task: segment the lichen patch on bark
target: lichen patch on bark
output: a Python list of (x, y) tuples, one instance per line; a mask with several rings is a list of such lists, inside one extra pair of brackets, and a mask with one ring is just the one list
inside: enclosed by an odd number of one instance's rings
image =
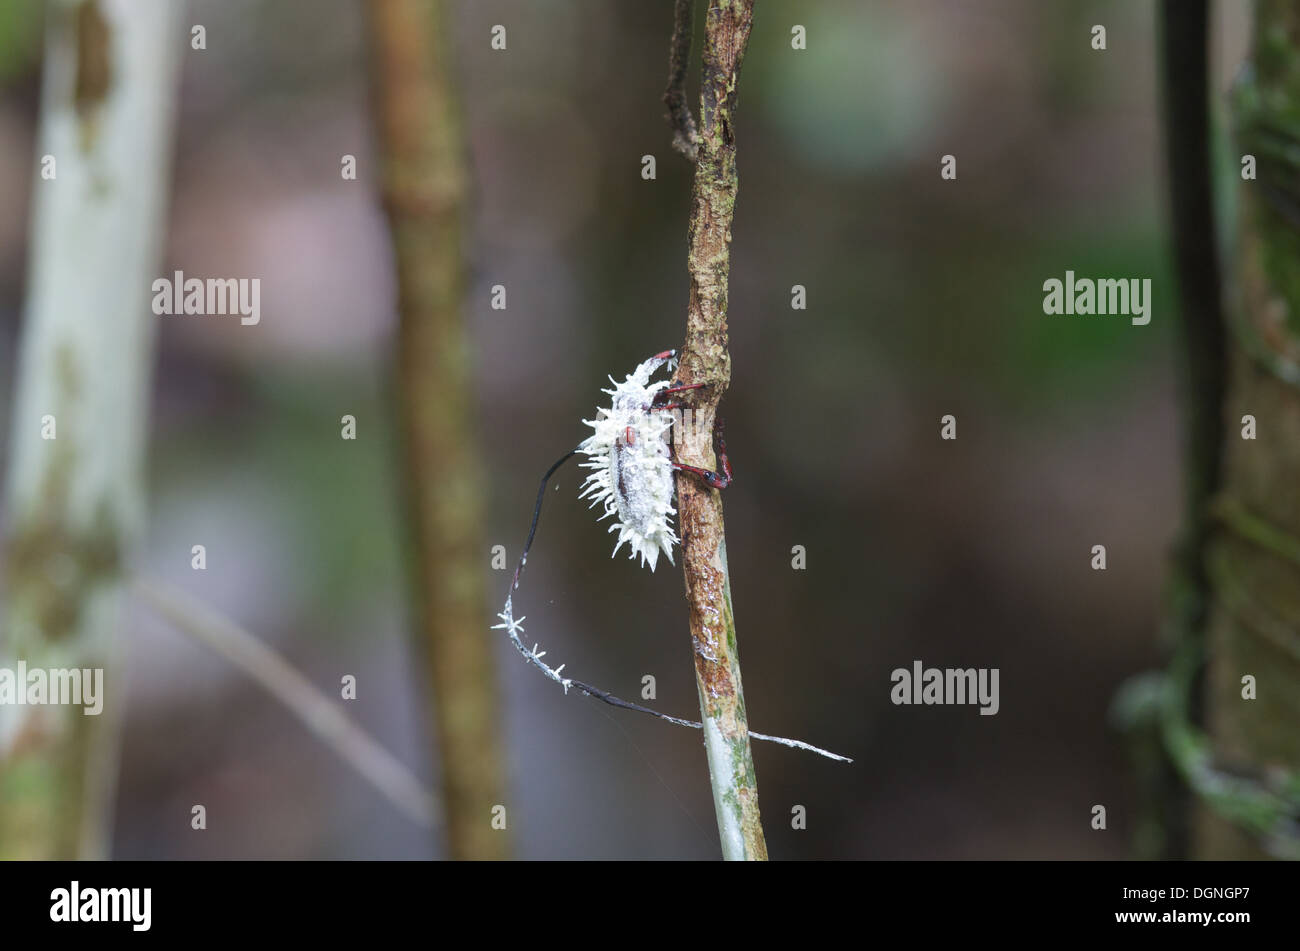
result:
[(100, 112), (111, 86), (110, 29), (99, 7), (98, 0), (84, 0), (76, 9), (76, 40), (77, 64), (74, 91), (74, 104), (81, 126), (81, 147), (86, 153), (92, 150), (97, 132)]

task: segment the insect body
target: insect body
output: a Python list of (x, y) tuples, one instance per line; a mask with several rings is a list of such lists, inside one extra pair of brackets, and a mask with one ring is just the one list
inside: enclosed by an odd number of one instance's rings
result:
[(584, 420), (594, 431), (578, 448), (589, 459), (581, 465), (590, 470), (579, 497), (590, 498), (592, 507), (603, 504), (601, 519), (615, 517), (609, 531), (619, 533), (614, 554), (625, 544), (630, 544), (630, 557), (638, 557), (654, 571), (660, 551), (672, 562), (672, 547), (678, 540), (672, 526), (673, 471), (668, 436), (673, 421), (671, 413), (655, 405), (657, 395), (671, 385), (665, 380), (651, 382), (649, 378), (675, 355), (669, 350), (641, 363), (621, 384), (610, 378), (613, 388), (602, 390), (612, 398), (609, 407), (600, 409), (594, 420)]
[(609, 532), (619, 532), (614, 554), (625, 544), (630, 545), (630, 558), (639, 557), (653, 572), (661, 551), (672, 563), (672, 546), (679, 540), (671, 524), (675, 469), (699, 474), (711, 486), (721, 488), (729, 484), (731, 475), (723, 443), (720, 454), (724, 475), (677, 463), (672, 459), (669, 435), (673, 422), (672, 411), (682, 406), (665, 401), (667, 396), (704, 384), (677, 385), (665, 380), (651, 382), (652, 375), (667, 362), (671, 370), (676, 365), (675, 350), (657, 354), (639, 365), (621, 384), (610, 377), (613, 388), (602, 390), (611, 397), (611, 405), (599, 411), (595, 420), (583, 420), (595, 430), (577, 449), (589, 458), (582, 466), (591, 469), (579, 497), (591, 497), (591, 507), (603, 503), (604, 511), (600, 518), (616, 517)]

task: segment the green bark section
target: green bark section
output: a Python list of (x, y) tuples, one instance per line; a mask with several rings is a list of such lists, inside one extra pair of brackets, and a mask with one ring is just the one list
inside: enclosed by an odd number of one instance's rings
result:
[[(690, 286), (686, 339), (677, 376), (684, 383), (709, 383), (694, 403), (697, 418), (706, 423), (693, 431), (679, 432), (678, 452), (682, 462), (712, 469), (717, 467), (710, 437), (716, 408), (730, 381), (727, 316), (731, 229), (738, 185), (733, 118), (737, 100), (737, 82), (752, 23), (753, 0), (711, 0), (706, 19), (698, 145), (689, 230), (688, 263)], [(692, 475), (678, 474), (677, 485), (685, 583), (698, 689), (723, 852), (726, 859), (765, 860), (767, 852), (760, 819), (756, 783), (746, 717), (729, 583), (721, 495)], [(710, 741), (710, 728), (717, 731), (718, 742)]]
[[(19, 513), (6, 541), (8, 603), (5, 616), (4, 657), (24, 660), (29, 668), (76, 667), (111, 668), (107, 638), (116, 620), (120, 600), (121, 566), (119, 547), (125, 542), (102, 502), (95, 522), (85, 527), (72, 515), (67, 490), (67, 468), (76, 455), (70, 426), (65, 425), (63, 438), (51, 442), (50, 460), (44, 477), (45, 497), (37, 510)], [(80, 858), (84, 837), (102, 834), (84, 828), (85, 823), (97, 823), (99, 803), (89, 801), (87, 783), (93, 749), (117, 729), (113, 716), (86, 717), (79, 706), (47, 706), (10, 711), (22, 724), (8, 754), (0, 760), (0, 859)], [(70, 420), (73, 410), (55, 415), (57, 419)]]
[[(1207, 626), (1206, 722), (1218, 768), (1225, 774), (1248, 779), (1255, 798), (1233, 797), (1203, 812), (1198, 821), (1196, 850), (1202, 857), (1245, 858), (1267, 855), (1300, 856), (1299, 844), (1281, 820), (1300, 800), (1296, 777), (1300, 769), (1300, 523), (1300, 319), (1300, 77), (1300, 5), (1275, 0), (1258, 3), (1253, 60), (1236, 92), (1234, 105), (1240, 153), (1256, 156), (1258, 180), (1240, 182), (1241, 215), (1231, 312), (1230, 379), (1225, 415), (1223, 486), (1212, 509), (1218, 524), (1205, 553), (1213, 595)], [(1258, 439), (1242, 439), (1241, 418), (1249, 414), (1257, 421)], [(1255, 677), (1257, 699), (1243, 699), (1243, 678)]]
[(444, 807), (450, 855), (462, 859), (499, 859), (509, 854), (507, 833), (491, 828), (492, 806), (504, 803), (504, 767), (498, 728), (498, 698), (481, 570), (485, 554), (482, 531), (484, 470), (475, 448), (469, 344), (462, 317), (463, 283), (461, 224), (466, 178), (463, 141), (452, 89), (445, 5), (431, 0), (378, 0), (371, 4), (374, 92), (380, 121), (379, 138), (384, 158), (383, 197), (390, 221), (399, 286), (398, 370), (408, 491), (410, 495), (421, 650), (426, 658), (442, 772)]
[[(29, 668), (75, 667), (108, 669), (105, 683), (117, 673), (110, 662), (121, 597), (122, 554), (131, 542), (117, 513), (123, 507), (115, 486), (105, 486), (89, 505), (72, 497), (77, 467), (93, 464), (94, 450), (80, 444), (89, 427), (130, 428), (137, 421), (96, 418), (96, 387), (113, 384), (112, 372), (77, 364), (77, 343), (65, 337), (51, 347), (34, 344), (33, 307), (29, 300), (19, 383), (33, 374), (53, 375), (55, 403), (45, 408), (54, 419), (54, 438), (43, 442), (38, 491), (33, 497), (9, 481), (10, 524), (4, 540), (7, 602), (0, 637), (0, 664), (24, 661)], [(9, 738), (0, 737), (0, 860), (100, 858), (107, 847), (108, 797), (92, 770), (105, 768), (100, 747), (116, 748), (117, 708), (90, 718), (78, 705), (13, 706), (4, 712)], [(110, 89), (109, 28), (95, 0), (87, 0), (75, 8), (49, 12), (48, 50), (75, 50), (74, 104), (82, 121), (81, 150), (91, 153), (96, 110)], [(14, 458), (36, 443), (14, 432)], [(14, 427), (28, 432), (42, 421), (16, 417)], [(84, 156), (59, 156), (65, 168)], [(127, 380), (143, 388), (147, 381)]]

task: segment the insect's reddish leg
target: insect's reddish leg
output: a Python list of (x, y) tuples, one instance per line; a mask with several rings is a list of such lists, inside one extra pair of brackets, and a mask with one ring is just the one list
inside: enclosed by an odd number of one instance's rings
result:
[(724, 460), (723, 465), (724, 470), (723, 474), (701, 468), (673, 462), (674, 469), (691, 473), (701, 477), (710, 487), (721, 489), (728, 487), (732, 481), (732, 477), (729, 465)]
[(716, 427), (718, 464), (723, 469), (721, 473), (701, 468), (673, 462), (674, 469), (692, 473), (700, 477), (712, 488), (723, 489), (731, 484), (733, 476), (726, 450), (722, 418), (718, 417)]
[(698, 383), (694, 384), (669, 386), (657, 392), (652, 401), (652, 408), (670, 408), (658, 403), (660, 399), (672, 394), (694, 389), (702, 388), (711, 385), (708, 383)]
[(660, 391), (658, 395), (678, 392), (706, 387), (712, 384), (706, 383), (685, 384), (681, 384), (670, 386)]

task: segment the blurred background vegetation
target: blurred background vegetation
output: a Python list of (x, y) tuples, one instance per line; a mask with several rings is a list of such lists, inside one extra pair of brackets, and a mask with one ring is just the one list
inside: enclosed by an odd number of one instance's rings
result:
[[(773, 858), (1116, 858), (1128, 855), (1134, 788), (1105, 711), (1125, 677), (1160, 664), (1161, 590), (1180, 509), (1172, 286), (1156, 84), (1153, 2), (762, 2), (742, 76), (731, 301), (732, 387), (722, 406), (737, 483), (726, 492), (728, 549), (752, 728), (806, 739), (856, 757), (850, 768), (759, 743), (754, 756)], [(360, 678), (354, 716), (434, 783), (400, 566), (396, 425), (390, 410), (396, 287), (378, 190), (362, 5), (351, 1), (193, 0), (188, 20), (207, 26), (208, 50), (185, 53), (165, 274), (261, 277), (262, 324), (163, 317), (151, 436), (148, 572), (188, 588), (267, 638), (327, 691), (347, 672)], [(672, 152), (661, 103), (671, 16), (669, 4), (496, 0), (453, 4), (454, 44), (473, 174), (467, 295), (489, 506), (481, 567), (493, 602), (504, 597), (509, 573), (490, 569), (491, 545), (518, 556), (540, 472), (581, 438), (604, 379), (681, 340), (686, 299), (685, 232), (691, 168)], [(128, 617), (130, 700), (115, 836), (115, 857), (423, 857), (440, 854), (437, 836), (415, 828), (245, 679), (155, 619), (137, 610)], [(715, 857), (718, 843), (699, 737), (563, 695), (523, 665), (500, 637), (513, 842), (520, 857)], [(575, 469), (550, 497), (519, 603), (533, 636), (579, 677), (631, 698), (655, 674), (659, 709), (685, 716), (697, 709), (679, 575), (609, 559), (610, 540), (577, 500)], [(39, 84), (40, 4), (5, 0), (0, 22), (0, 380), (11, 380), (24, 283)], [(1068, 269), (1085, 276), (1150, 276), (1153, 322), (1044, 318), (1041, 282)], [(1001, 711), (891, 706), (889, 672), (916, 659), (935, 666), (1001, 667)], [(1245, 52), (1247, 6), (1221, 3), (1214, 29), (1218, 93)], [(190, 804), (208, 804), (209, 834), (188, 831)], [(944, 413), (960, 420), (956, 444), (936, 438)], [(190, 571), (190, 545), (207, 545), (207, 573)], [(340, 180), (342, 154), (358, 155), (359, 181)], [(1089, 570), (1090, 547), (1106, 544), (1110, 570)], [(359, 419), (356, 443), (337, 438), (343, 413)], [(1091, 24), (1107, 24), (1108, 50), (1089, 48)], [(488, 48), (492, 25), (507, 25), (508, 51)], [(943, 154), (958, 156), (958, 181), (940, 181)], [(1094, 803), (1108, 806), (1108, 831), (1089, 828)], [(807, 27), (808, 51), (789, 48), (794, 23)], [(489, 308), (493, 284), (508, 287), (508, 309)], [(794, 804), (808, 808), (806, 832), (789, 828)], [(807, 547), (807, 571), (791, 570), (791, 546)], [(807, 310), (790, 309), (793, 284), (807, 287)], [(657, 156), (657, 179), (640, 178), (645, 154)]]

